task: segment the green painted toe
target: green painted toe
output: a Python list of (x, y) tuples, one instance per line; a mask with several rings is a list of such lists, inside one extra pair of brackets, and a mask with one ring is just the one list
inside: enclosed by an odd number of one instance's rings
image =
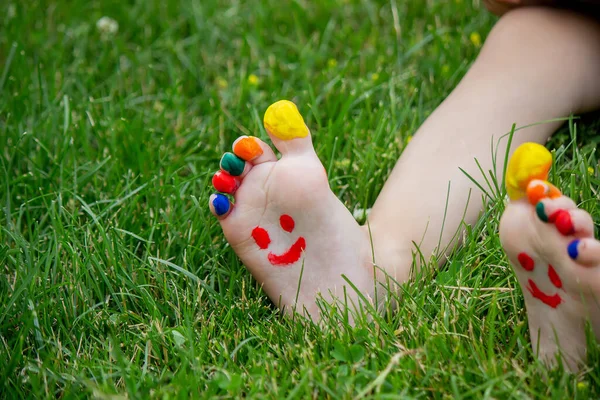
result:
[(223, 155), (221, 159), (220, 164), (221, 169), (227, 172), (233, 176), (238, 176), (242, 174), (244, 170), (245, 166), (245, 161), (232, 153), (228, 152)]
[(548, 222), (548, 217), (545, 212), (544, 204), (540, 201), (536, 206), (536, 212), (539, 218), (544, 222)]

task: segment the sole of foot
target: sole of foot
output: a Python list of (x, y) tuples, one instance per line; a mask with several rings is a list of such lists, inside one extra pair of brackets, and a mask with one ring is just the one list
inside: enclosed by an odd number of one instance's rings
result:
[(256, 137), (243, 136), (234, 142), (232, 153), (226, 153), (221, 160), (220, 169), (213, 178), (213, 186), (221, 193), (213, 194), (209, 200), (209, 207), (220, 223), (226, 240), (275, 304), (288, 313), (296, 312), (316, 320), (320, 320), (320, 308), (316, 299), (321, 298), (330, 303), (336, 302), (358, 308), (361, 297), (347, 281), (352, 283), (360, 293), (368, 298), (374, 294), (374, 269), (369, 235), (365, 229), (359, 226), (351, 214), (330, 189), (326, 172), (313, 147), (310, 132), (293, 102), (280, 101), (271, 106), (265, 114), (265, 128), (276, 149), (282, 154), (280, 160), (269, 145)]

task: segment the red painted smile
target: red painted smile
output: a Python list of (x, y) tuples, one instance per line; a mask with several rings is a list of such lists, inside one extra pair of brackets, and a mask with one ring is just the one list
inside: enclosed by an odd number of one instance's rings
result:
[(302, 252), (306, 247), (306, 243), (304, 237), (299, 237), (299, 239), (284, 253), (280, 255), (276, 255), (271, 252), (268, 255), (268, 260), (274, 265), (285, 265), (294, 263), (300, 259)]
[(527, 288), (534, 298), (538, 299), (550, 307), (555, 308), (562, 302), (562, 299), (558, 293), (556, 293), (553, 295), (549, 295), (544, 292), (535, 284), (533, 280), (529, 279), (528, 282), (529, 286)]
[[(528, 279), (528, 284), (527, 288), (533, 297), (539, 300), (552, 308), (557, 308), (563, 301), (560, 295), (557, 293), (550, 295), (541, 290), (532, 279)], [(535, 262), (531, 257), (524, 252), (521, 253), (517, 256), (519, 263), (523, 269), (529, 272), (533, 271), (535, 267)], [(550, 281), (556, 288), (561, 289), (562, 287), (562, 281), (552, 265), (548, 265), (548, 269), (547, 273)]]
[[(267, 258), (272, 265), (277, 266), (282, 266), (292, 264), (296, 262), (301, 258), (302, 254), (306, 247), (306, 242), (303, 237), (299, 237), (293, 245), (285, 252), (279, 255), (269, 252)], [(264, 228), (257, 226), (252, 230), (252, 236), (256, 243), (260, 249), (267, 249), (271, 242), (269, 234)], [(295, 226), (294, 220), (288, 215), (285, 214), (280, 216), (280, 224), (283, 230), (288, 232), (292, 232)]]

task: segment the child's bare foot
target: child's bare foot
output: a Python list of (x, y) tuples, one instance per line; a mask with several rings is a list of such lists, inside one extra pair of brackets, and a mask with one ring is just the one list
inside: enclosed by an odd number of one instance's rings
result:
[(223, 194), (212, 195), (209, 202), (210, 209), (219, 220), (226, 238), (236, 253), (274, 302), (289, 313), (295, 309), (300, 314), (307, 312), (314, 320), (320, 317), (315, 301), (319, 294), (327, 300), (336, 299), (356, 305), (359, 297), (347, 283), (344, 276), (367, 296), (374, 292), (374, 274), (369, 237), (330, 189), (325, 170), (314, 150), (308, 129), (293, 103), (283, 101), (273, 104), (265, 116), (265, 126), (275, 146), (282, 154), (280, 161), (266, 143), (254, 137), (241, 137), (233, 143), (233, 153), (226, 153), (221, 160), (221, 169), (212, 180), (217, 191), (232, 194), (235, 200), (233, 205)]
[(562, 355), (565, 365), (574, 371), (585, 358), (586, 349), (585, 324), (589, 319), (597, 338), (600, 332), (600, 242), (594, 239), (594, 227), (592, 219), (588, 213), (577, 208), (572, 200), (563, 196), (551, 196), (537, 201), (541, 192), (553, 192), (547, 182), (533, 179), (526, 188), (529, 197), (511, 201), (502, 217), (500, 225), (500, 236), (502, 244), (515, 271), (524, 293), (533, 349), (544, 362), (554, 365), (558, 352)]

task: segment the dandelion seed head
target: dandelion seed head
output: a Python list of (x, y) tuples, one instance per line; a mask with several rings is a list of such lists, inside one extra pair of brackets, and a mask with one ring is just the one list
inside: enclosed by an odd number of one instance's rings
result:
[(115, 35), (118, 31), (119, 25), (117, 21), (107, 16), (104, 16), (98, 20), (96, 24), (96, 27), (101, 34), (104, 39), (109, 38)]

